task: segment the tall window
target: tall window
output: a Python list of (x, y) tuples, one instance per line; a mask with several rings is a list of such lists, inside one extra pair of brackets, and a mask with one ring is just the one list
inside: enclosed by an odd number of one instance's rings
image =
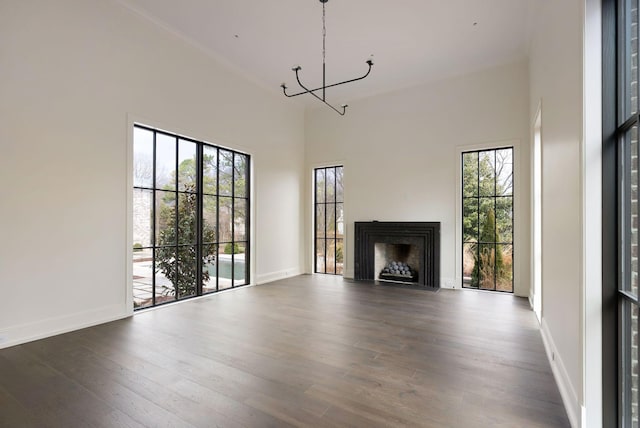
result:
[(513, 147), (462, 153), (462, 219), (463, 287), (506, 292), (513, 292)]
[(248, 234), (249, 214), (249, 156), (244, 154), (172, 134), (137, 125), (133, 129), (133, 299), (135, 308), (142, 308), (213, 292), (223, 289), (249, 284)]
[(603, 5), (603, 185), (603, 285), (603, 344), (604, 402), (605, 426), (637, 427), (640, 421), (639, 402), (638, 315), (639, 311), (638, 278), (639, 270), (638, 190), (639, 158), (638, 127), (640, 123), (638, 104), (638, 0), (604, 0)]
[(315, 229), (314, 236), (315, 247), (314, 272), (319, 273), (343, 275), (343, 249), (344, 222), (343, 211), (343, 166), (317, 168), (314, 172)]

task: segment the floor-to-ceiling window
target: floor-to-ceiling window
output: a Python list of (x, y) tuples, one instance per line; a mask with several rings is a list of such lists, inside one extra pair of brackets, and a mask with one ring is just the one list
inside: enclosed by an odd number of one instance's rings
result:
[(494, 291), (513, 292), (513, 147), (501, 148), (467, 152), (462, 153), (461, 165), (462, 169), (462, 267), (463, 287)]
[(249, 280), (249, 155), (155, 129), (137, 125), (133, 128), (133, 262), (133, 299), (135, 308), (143, 308), (247, 284)]
[(639, 233), (638, 225), (639, 155), (638, 129), (640, 122), (638, 80), (638, 0), (603, 0), (603, 11), (603, 220), (603, 324), (604, 426), (638, 427), (640, 419), (639, 400), (639, 361), (638, 357), (639, 309), (638, 279)]
[(314, 169), (314, 251), (314, 272), (321, 273), (343, 275), (343, 250), (344, 220), (343, 206), (344, 208), (343, 170), (343, 166), (334, 166)]

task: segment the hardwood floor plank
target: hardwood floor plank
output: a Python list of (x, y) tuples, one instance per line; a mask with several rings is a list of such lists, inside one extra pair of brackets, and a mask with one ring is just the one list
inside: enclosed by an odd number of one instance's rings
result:
[(543, 347), (537, 322), (526, 300), (505, 294), (443, 290), (437, 293), (349, 281), (336, 276), (305, 275), (254, 287), (248, 287), (138, 314), (134, 317), (10, 348), (0, 351), (0, 426), (195, 427), (223, 426), (228, 427), (334, 426), (375, 427), (569, 427), (569, 423)]
[[(109, 358), (117, 361), (121, 364), (145, 372), (149, 377), (161, 379), (174, 370), (180, 373), (183, 379), (240, 402), (244, 402), (256, 393), (277, 396), (284, 400), (295, 403), (299, 407), (315, 415), (321, 415), (329, 405), (304, 399), (297, 390), (283, 383), (259, 377), (217, 361), (192, 354), (175, 354), (171, 349), (161, 355), (149, 350), (149, 346), (139, 347), (119, 347), (117, 342), (105, 347), (99, 345), (105, 338), (100, 338), (92, 338), (90, 342), (92, 347)], [(138, 356), (133, 356), (131, 352), (140, 351)], [(222, 398), (218, 397), (215, 402), (225, 402)], [(251, 413), (251, 409), (245, 409), (247, 413)]]
[(316, 427), (320, 425), (320, 419), (323, 415), (318, 415), (308, 411), (301, 407), (297, 406), (295, 401), (283, 400), (277, 396), (267, 395), (259, 393), (260, 394), (254, 394), (244, 402), (249, 406), (269, 414), (287, 424), (300, 427)]
[[(31, 355), (18, 347), (13, 347), (0, 355), (0, 379), (2, 379), (2, 387), (6, 390), (23, 406), (30, 411), (42, 426), (76, 426), (80, 425), (100, 427), (108, 427), (112, 426), (110, 422), (116, 419), (123, 421), (127, 419), (79, 384)], [(12, 372), (5, 371), (7, 368)]]
[[(425, 420), (421, 420), (420, 423), (413, 422), (404, 415), (400, 415), (394, 410), (390, 412), (377, 403), (363, 397), (361, 389), (356, 392), (351, 391), (345, 394), (345, 390), (336, 385), (329, 386), (321, 385), (314, 385), (304, 393), (329, 402), (333, 404), (323, 416), (323, 421), (327, 420), (329, 424), (335, 424), (336, 422), (345, 423), (345, 419), (350, 422), (345, 425), (349, 425), (359, 420), (366, 420), (369, 425), (393, 427), (425, 426)], [(432, 420), (431, 423), (436, 424)]]
[(5, 390), (0, 387), (0, 414), (0, 428), (11, 428), (19, 426), (25, 428), (42, 426), (33, 416), (31, 412)]
[(164, 427), (181, 426), (193, 426), (165, 408), (164, 403), (161, 399), (165, 390), (161, 384), (154, 384), (159, 396), (152, 399), (138, 392), (140, 388), (134, 378), (126, 373), (119, 367), (100, 364), (99, 358), (81, 346), (75, 347), (68, 345), (57, 352), (56, 348), (62, 343), (47, 340), (27, 345), (23, 355), (33, 354), (40, 357), (49, 364), (97, 396), (114, 408), (127, 415), (133, 420), (144, 426), (160, 426)]

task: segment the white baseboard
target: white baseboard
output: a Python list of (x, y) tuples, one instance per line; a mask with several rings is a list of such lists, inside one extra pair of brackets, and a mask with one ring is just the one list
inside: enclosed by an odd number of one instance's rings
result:
[[(122, 303), (100, 308), (57, 317), (48, 318), (43, 320), (9, 327), (0, 330), (0, 349), (6, 348), (41, 339), (124, 318), (132, 315), (132, 310), (127, 310)], [(302, 274), (302, 269), (298, 267), (256, 276), (256, 284), (262, 284)]]
[(304, 270), (300, 267), (296, 267), (279, 271), (256, 275), (256, 279), (255, 283), (258, 285), (267, 283), (283, 279), (294, 276), (302, 275)]
[(461, 288), (457, 286), (458, 282), (459, 281), (455, 278), (445, 277), (441, 277), (440, 280), (440, 288), (445, 289), (454, 289), (459, 288), (457, 289)]
[(560, 355), (558, 352), (545, 320), (543, 317), (541, 325), (541, 333), (544, 345), (550, 365), (560, 392), (572, 428), (580, 428), (584, 422), (582, 416), (584, 411), (579, 401), (575, 390), (569, 378), (566, 368)]
[(117, 304), (96, 309), (58, 317), (49, 318), (30, 323), (14, 326), (0, 330), (0, 349), (9, 347), (84, 328), (120, 319), (125, 318), (131, 315), (131, 311), (126, 311), (122, 304)]

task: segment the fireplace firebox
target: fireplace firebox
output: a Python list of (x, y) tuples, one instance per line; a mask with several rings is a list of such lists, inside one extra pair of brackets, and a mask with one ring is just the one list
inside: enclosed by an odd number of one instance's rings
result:
[(355, 222), (354, 232), (355, 236), (354, 273), (355, 280), (371, 280), (388, 281), (432, 289), (440, 289), (440, 222), (373, 222)]

